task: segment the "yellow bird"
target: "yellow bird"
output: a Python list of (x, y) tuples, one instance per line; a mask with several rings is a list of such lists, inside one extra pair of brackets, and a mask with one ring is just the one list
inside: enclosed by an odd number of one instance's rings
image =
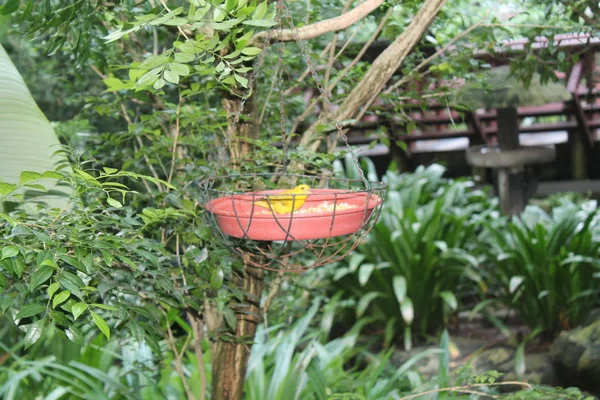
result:
[(297, 210), (303, 206), (308, 196), (312, 192), (309, 186), (305, 184), (301, 184), (293, 189), (284, 191), (276, 195), (272, 195), (267, 198), (264, 198), (260, 200), (254, 201), (254, 204), (260, 207), (269, 208), (275, 213), (282, 214), (290, 213)]

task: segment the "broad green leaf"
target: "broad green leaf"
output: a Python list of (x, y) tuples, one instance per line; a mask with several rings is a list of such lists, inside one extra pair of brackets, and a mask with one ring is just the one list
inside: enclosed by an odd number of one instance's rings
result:
[(235, 74), (234, 73), (234, 77), (236, 81), (242, 85), (242, 87), (247, 88), (248, 84), (248, 79), (239, 75)]
[(53, 267), (46, 266), (42, 266), (32, 275), (29, 287), (29, 291), (31, 292), (37, 288), (38, 286), (42, 284), (51, 277), (54, 271)]
[(242, 22), (242, 24), (250, 26), (261, 27), (270, 27), (276, 25), (276, 22), (271, 20), (246, 20)]
[(171, 83), (178, 84), (179, 82), (179, 75), (176, 73), (172, 71), (165, 71), (163, 76), (166, 81)]
[(47, 307), (45, 305), (37, 304), (31, 304), (21, 308), (15, 317), (16, 320), (20, 319), (25, 318), (31, 317), (40, 313), (46, 311)]
[(118, 169), (115, 168), (103, 167), (104, 172), (109, 175), (112, 175), (118, 172)]
[(2, 6), (0, 6), (0, 15), (9, 15), (15, 12), (19, 9), (20, 1), (21, 0), (7, 0), (5, 4)]
[(218, 289), (222, 286), (224, 277), (224, 273), (222, 268), (220, 267), (216, 267), (218, 268), (213, 269), (211, 276), (210, 284), (214, 289)]
[(509, 286), (509, 293), (512, 294), (514, 293), (523, 282), (524, 281), (524, 277), (522, 276), (514, 276), (510, 279)]
[(95, 324), (106, 337), (108, 339), (110, 339), (110, 328), (109, 328), (107, 323), (106, 322), (101, 316), (90, 310), (90, 313)]
[[(0, 184), (0, 196), (6, 195), (5, 191), (12, 187), (6, 184), (13, 184), (19, 181), (22, 171), (54, 171), (56, 163), (61, 163), (65, 161), (64, 155), (54, 155), (60, 144), (50, 124), (35, 102), (21, 76), (14, 66), (4, 49), (0, 44), (0, 100), (0, 140), (3, 144), (0, 148), (0, 177), (4, 180)], [(60, 188), (60, 192), (66, 193), (67, 196), (58, 194), (53, 190), (56, 186), (56, 180), (39, 182), (48, 189), (49, 193), (36, 196), (35, 201), (42, 201), (51, 207), (64, 208), (68, 203), (68, 196), (71, 190), (67, 188)], [(0, 202), (0, 211), (2, 211), (2, 202)]]
[(242, 48), (241, 53), (246, 55), (253, 56), (260, 54), (261, 51), (263, 51), (259, 48), (255, 47), (247, 47), (243, 49)]
[(393, 287), (396, 298), (400, 304), (401, 303), (402, 303), (406, 297), (407, 289), (407, 285), (406, 278), (402, 276), (394, 276), (393, 281)]
[(56, 292), (60, 287), (60, 283), (58, 282), (54, 282), (48, 287), (47, 292), (50, 299), (51, 299)]
[(19, 182), (20, 184), (24, 184), (33, 181), (38, 180), (41, 178), (41, 174), (34, 172), (28, 171), (24, 171), (20, 173)]
[(405, 323), (408, 325), (412, 324), (412, 322), (414, 318), (414, 311), (413, 304), (410, 298), (406, 298), (401, 304), (400, 302), (400, 308), (401, 314)]
[(123, 206), (119, 201), (113, 198), (109, 197), (107, 199), (107, 203), (113, 207), (118, 208), (122, 208)]
[(359, 277), (358, 275), (360, 285), (363, 286), (368, 282), (369, 278), (375, 267), (375, 265), (371, 263), (366, 263), (362, 265), (361, 266), (359, 270)]
[(69, 290), (64, 290), (55, 296), (52, 301), (52, 307), (55, 308), (59, 305), (64, 302), (70, 297), (71, 293)]
[(2, 248), (2, 254), (1, 258), (2, 260), (16, 256), (18, 253), (19, 255), (19, 249), (15, 246), (7, 246)]
[(454, 294), (452, 292), (448, 291), (441, 291), (439, 295), (443, 300), (450, 308), (451, 310), (456, 311), (458, 307), (458, 303), (456, 298)]
[(373, 300), (378, 297), (380, 297), (383, 295), (380, 293), (375, 292), (371, 292), (364, 295), (362, 296), (359, 301), (356, 308), (356, 314), (357, 318), (360, 318), (364, 313), (368, 307), (372, 300)]
[(74, 304), (71, 308), (71, 313), (72, 313), (75, 320), (88, 308), (87, 304), (86, 304), (82, 302), (79, 302)]
[(3, 196), (7, 196), (15, 191), (18, 187), (16, 184), (12, 184), (4, 182), (0, 182), (0, 196), (5, 197)]
[(257, 5), (255, 10), (252, 16), (252, 20), (260, 20), (266, 15), (268, 8), (268, 6), (267, 1), (263, 1)]
[(44, 319), (36, 321), (28, 326), (24, 339), (25, 349), (36, 343), (40, 338), (42, 334), (44, 325)]

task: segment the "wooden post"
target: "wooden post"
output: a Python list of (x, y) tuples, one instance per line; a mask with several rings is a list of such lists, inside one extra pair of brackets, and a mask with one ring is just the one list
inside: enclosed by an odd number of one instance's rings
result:
[[(498, 188), (501, 210), (505, 215), (515, 215), (521, 213), (526, 206), (524, 171), (510, 168), (501, 168), (498, 172)], [(519, 121), (517, 109), (513, 107), (498, 109), (497, 112), (498, 130), (497, 141), (500, 150), (512, 150), (519, 147)]]

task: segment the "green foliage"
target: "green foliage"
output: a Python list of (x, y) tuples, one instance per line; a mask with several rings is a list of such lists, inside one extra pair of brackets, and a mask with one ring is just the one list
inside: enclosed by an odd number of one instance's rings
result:
[[(108, 338), (116, 329), (118, 337), (123, 332), (141, 342), (145, 342), (155, 351), (159, 351), (158, 340), (164, 335), (160, 325), (164, 309), (184, 307), (198, 301), (208, 284), (211, 271), (207, 267), (207, 258), (181, 260), (168, 250), (168, 243), (161, 243), (152, 234), (155, 227), (170, 220), (187, 220), (192, 224), (193, 211), (167, 205), (157, 210), (146, 208), (138, 212), (126, 204), (126, 198), (134, 194), (119, 180), (126, 179), (142, 179), (149, 182), (169, 186), (166, 182), (132, 173), (109, 168), (94, 172), (74, 168), (74, 172), (47, 172), (43, 174), (22, 173), (22, 185), (29, 185), (46, 176), (68, 183), (75, 193), (67, 210), (39, 208), (34, 216), (18, 210), (0, 214), (0, 315), (11, 316), (11, 322), (18, 326), (25, 338), (26, 347), (33, 345), (47, 332), (80, 343), (86, 340), (83, 334), (92, 325)], [(182, 263), (191, 268), (197, 278), (191, 278), (184, 290), (185, 270), (180, 269)], [(202, 243), (203, 232), (192, 228), (189, 237), (196, 236), (196, 243)], [(10, 195), (10, 190), (5, 190), (3, 196)], [(187, 298), (184, 293), (197, 293)]]
[(546, 334), (551, 335), (563, 329), (568, 329), (585, 321), (596, 302), (596, 297), (600, 288), (600, 241), (598, 237), (600, 230), (600, 221), (595, 200), (579, 204), (565, 201), (563, 205), (554, 208), (550, 214), (534, 206), (528, 207), (522, 215), (505, 224), (488, 224), (482, 238), (484, 244), (482, 248), (490, 265), (490, 273), (501, 290), (500, 300), (503, 304), (518, 311), (520, 317), (530, 328), (543, 330)]
[[(244, 398), (251, 400), (274, 399), (290, 400), (297, 399), (351, 399), (374, 400), (397, 398), (399, 394), (411, 389), (411, 382), (417, 378), (411, 369), (421, 358), (440, 352), (436, 348), (416, 355), (397, 369), (390, 365), (391, 350), (378, 354), (371, 354), (356, 345), (363, 322), (359, 323), (345, 335), (330, 341), (323, 340), (329, 335), (327, 329), (313, 327), (319, 308), (324, 306), (321, 299), (315, 299), (308, 311), (290, 327), (286, 328), (282, 325), (266, 328), (262, 325), (257, 333), (257, 342), (253, 347), (249, 365)], [(332, 299), (330, 305), (335, 311), (341, 304)]]
[(476, 283), (485, 288), (478, 270), (478, 260), (470, 254), (476, 239), (481, 220), (495, 211), (493, 203), (488, 200), (485, 193), (473, 189), (471, 181), (448, 181), (440, 178), (444, 168), (435, 165), (412, 174), (396, 175), (392, 172), (387, 173), (386, 178), (390, 186), (384, 209), (380, 220), (363, 244), (348, 260), (348, 265), (337, 268), (333, 280), (334, 289), (340, 290), (345, 298), (353, 298), (357, 300), (356, 319), (364, 315), (386, 325), (386, 337), (388, 342), (395, 336), (398, 330), (404, 330), (406, 347), (410, 347), (412, 332), (420, 337), (437, 331), (447, 323), (449, 316), (458, 310), (460, 298), (457, 288), (462, 282), (474, 288)]

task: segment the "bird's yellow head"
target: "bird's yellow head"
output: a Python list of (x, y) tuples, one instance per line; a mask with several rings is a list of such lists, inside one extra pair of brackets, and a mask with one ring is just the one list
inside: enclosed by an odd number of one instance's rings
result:
[(298, 185), (293, 191), (299, 194), (310, 194), (311, 192), (311, 187), (305, 184), (300, 184), (302, 185)]

